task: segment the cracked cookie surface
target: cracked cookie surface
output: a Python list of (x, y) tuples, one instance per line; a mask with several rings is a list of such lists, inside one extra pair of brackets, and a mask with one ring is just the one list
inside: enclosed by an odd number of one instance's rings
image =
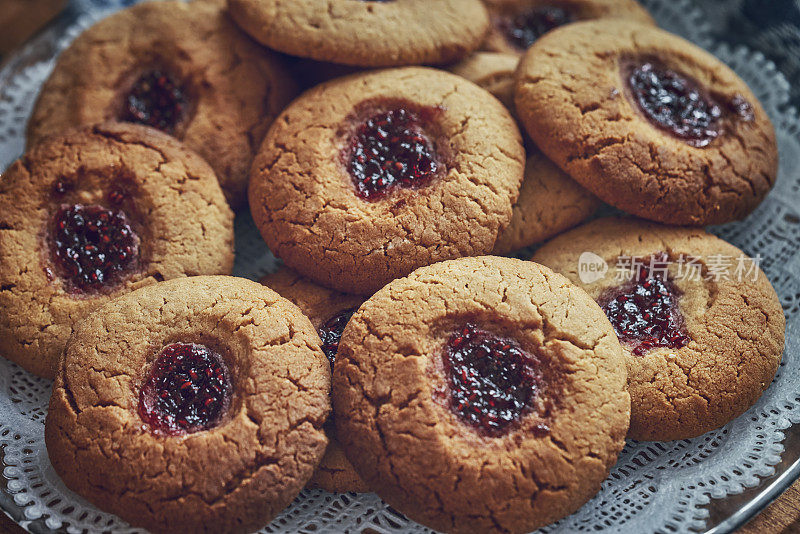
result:
[[(742, 219), (756, 207), (774, 185), (777, 171), (777, 148), (774, 130), (766, 113), (746, 84), (729, 68), (713, 56), (681, 38), (654, 28), (625, 21), (580, 22), (550, 32), (531, 47), (521, 62), (516, 79), (516, 111), (531, 137), (549, 158), (605, 202), (637, 216), (670, 224), (699, 225), (717, 224)], [(674, 119), (689, 124), (703, 114), (703, 107), (714, 113), (709, 118), (715, 138), (697, 143), (672, 133), (669, 128), (649, 119), (648, 113), (670, 125)], [(635, 77), (641, 94), (635, 99), (631, 82)], [(684, 134), (688, 128), (679, 123), (674, 131)], [(698, 98), (709, 103), (698, 107)]]
[(384, 67), (423, 64), (441, 64), (459, 60), (479, 47), (488, 28), (489, 18), (481, 0), (394, 0), (390, 1), (316, 0), (302, 0), (287, 2), (280, 0), (229, 0), (228, 5), (232, 17), (242, 29), (256, 40), (271, 48), (295, 56), (341, 64), (366, 67)]
[[(596, 493), (623, 446), (631, 411), (622, 351), (613, 329), (597, 304), (565, 278), (535, 263), (500, 257), (479, 257), (446, 261), (418, 269), (406, 278), (396, 280), (377, 292), (355, 314), (343, 333), (333, 377), (334, 399), (338, 435), (351, 462), (364, 480), (395, 508), (429, 527), (448, 532), (528, 532), (573, 512)], [(492, 339), (491, 346), (501, 351), (515, 350), (515, 359), (524, 358), (540, 378), (535, 396), (519, 417), (500, 433), (486, 434), (463, 422), (447, 401), (450, 394), (444, 357), (446, 344), (457, 348), (469, 359), (480, 358), (481, 351), (468, 348), (456, 335), (467, 325), (474, 325), (480, 338)], [(490, 365), (479, 371), (498, 388), (509, 388), (500, 374), (507, 372)]]
[(538, 151), (531, 154), (526, 163), (525, 175), (517, 201), (513, 206), (511, 222), (498, 238), (493, 250), (494, 254), (503, 255), (528, 246), (542, 242), (578, 224), (591, 216), (600, 206), (599, 200), (587, 190), (573, 180)]
[[(667, 440), (691, 438), (721, 426), (740, 415), (756, 401), (771, 382), (778, 368), (784, 345), (785, 318), (778, 297), (763, 272), (737, 248), (699, 229), (668, 227), (633, 219), (610, 218), (593, 221), (559, 236), (538, 250), (532, 259), (563, 274), (601, 303), (635, 275), (626, 268), (636, 258), (647, 264), (652, 256), (664, 255), (667, 261), (665, 273), (673, 286), (688, 342), (679, 348), (657, 347), (636, 355), (634, 346), (622, 342), (628, 368), (632, 410), (629, 437), (642, 440)], [(603, 277), (593, 281), (580, 272), (581, 254), (591, 251), (605, 261), (609, 268)], [(616, 267), (624, 262), (623, 276), (618, 276)]]
[[(489, 253), (501, 231), (508, 225), (524, 172), (524, 153), (518, 128), (506, 109), (486, 91), (460, 77), (439, 70), (411, 67), (355, 75), (320, 85), (297, 99), (273, 124), (253, 165), (249, 193), (251, 210), (257, 226), (271, 250), (290, 267), (320, 284), (346, 292), (368, 295), (390, 281), (424, 265), (456, 257)], [(358, 195), (349, 163), (358, 162), (349, 148), (361, 140), (360, 128), (373, 117), (398, 109), (407, 109), (417, 117), (422, 134), (412, 147), (433, 155), (437, 172), (417, 187), (398, 186), (380, 199), (369, 200)], [(379, 157), (390, 158), (396, 145), (390, 141), (376, 147)], [(383, 168), (393, 169), (400, 161), (387, 162)]]
[[(233, 216), (212, 170), (200, 157), (166, 134), (139, 125), (107, 123), (98, 126), (81, 128), (44, 140), (11, 165), (0, 180), (0, 353), (31, 372), (50, 379), (55, 375), (58, 359), (77, 322), (95, 308), (124, 293), (161, 280), (193, 275), (230, 273), (233, 262)], [(89, 227), (85, 232), (75, 225), (90, 224), (88, 211), (123, 218), (113, 233), (103, 233)], [(103, 268), (109, 254), (120, 254), (123, 250), (130, 255), (115, 273)], [(88, 278), (97, 267), (112, 277), (104, 284)], [(123, 236), (122, 249), (108, 239), (131, 230), (137, 239)], [(68, 232), (63, 235), (56, 224), (64, 224)]]
[[(269, 287), (299, 307), (319, 333), (334, 318), (354, 312), (364, 301), (363, 297), (345, 294), (322, 287), (290, 270), (284, 268), (261, 279), (261, 283)], [(327, 491), (340, 493), (347, 492), (361, 493), (371, 491), (355, 471), (347, 459), (341, 446), (335, 436), (334, 414), (332, 413), (325, 427), (329, 442), (324, 456), (308, 484), (312, 487), (318, 487)], [(336, 331), (340, 336), (343, 325), (335, 324)], [(323, 339), (323, 350), (326, 344)]]
[[(512, 217), (508, 226), (500, 234), (492, 252), (498, 255), (505, 255), (524, 247), (539, 243), (585, 220), (600, 206), (599, 200), (534, 148), (529, 147), (524, 176), (517, 201), (512, 208)], [(477, 52), (468, 58), (447, 68), (448, 70), (473, 82), (490, 92), (514, 115), (514, 76), (519, 60), (517, 55), (485, 52)]]
[[(44, 432), (51, 463), (68, 487), (100, 507), (135, 525), (156, 532), (252, 532), (262, 527), (292, 501), (306, 483), (324, 453), (327, 442), (322, 426), (329, 412), (330, 369), (312, 325), (296, 306), (255, 282), (233, 277), (205, 276), (167, 281), (135, 291), (111, 302), (82, 322), (68, 343), (55, 385)], [(229, 405), (214, 428), (178, 435), (156, 434), (144, 423), (137, 410), (139, 394), (160, 351), (177, 343), (195, 343), (219, 353), (229, 371), (232, 391)]]
[[(27, 139), (30, 145), (47, 135), (56, 134), (70, 127), (110, 120), (131, 120), (169, 127), (168, 131), (205, 158), (214, 169), (231, 205), (237, 208), (245, 203), (248, 174), (253, 157), (271, 122), (295, 94), (295, 84), (276, 55), (242, 35), (221, 6), (206, 1), (190, 5), (183, 2), (166, 1), (139, 4), (108, 17), (85, 31), (59, 57), (53, 72), (42, 88), (28, 125)], [(146, 109), (169, 103), (170, 109)]]
[(656, 25), (649, 14), (636, 0), (484, 0), (490, 15), (490, 29), (482, 48), (489, 51), (507, 54), (522, 55), (536, 40), (555, 28), (578, 21), (601, 19), (624, 19), (643, 24)]

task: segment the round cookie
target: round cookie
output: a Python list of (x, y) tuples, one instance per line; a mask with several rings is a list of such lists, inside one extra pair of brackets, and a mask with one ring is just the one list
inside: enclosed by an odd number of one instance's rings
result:
[[(332, 366), (338, 349), (340, 336), (350, 317), (365, 300), (361, 297), (349, 295), (324, 288), (284, 268), (263, 278), (261, 282), (292, 302), (308, 317), (322, 339), (324, 351)], [(309, 483), (310, 486), (338, 493), (352, 492), (361, 493), (370, 491), (352, 467), (335, 436), (334, 414), (324, 426), (329, 442), (326, 452)]]
[(229, 0), (230, 15), (244, 31), (266, 46), (294, 56), (342, 64), (365, 67), (383, 67), (426, 64), (442, 64), (459, 60), (479, 47), (489, 26), (488, 14), (481, 0), (327, 0), (325, 7), (315, 0), (302, 0), (287, 2), (280, 0)]
[(574, 181), (554, 164), (538, 152), (534, 152), (527, 160), (524, 180), (520, 189), (519, 197), (513, 208), (511, 223), (500, 235), (494, 247), (493, 254), (504, 255), (525, 247), (542, 242), (574, 226), (588, 218), (596, 211), (600, 204), (596, 197)]
[(60, 56), (52, 74), (43, 86), (28, 125), (27, 140), (31, 145), (46, 135), (57, 134), (72, 126), (96, 123), (110, 119), (142, 123), (172, 134), (206, 159), (215, 170), (230, 203), (236, 208), (245, 203), (248, 174), (253, 157), (270, 124), (295, 93), (294, 83), (276, 55), (244, 36), (230, 20), (222, 5), (206, 2), (159, 1), (142, 3), (119, 12), (89, 28)]
[(524, 57), (517, 72), (516, 109), (530, 136), (548, 157), (601, 199), (627, 212), (659, 222), (688, 225), (716, 224), (743, 218), (757, 206), (774, 184), (777, 170), (777, 150), (774, 129), (756, 97), (733, 71), (713, 56), (675, 35), (628, 21), (579, 22), (549, 33), (535, 44)]
[(514, 92), (515, 86), (514, 75), (519, 62), (519, 56), (512, 54), (485, 52), (477, 52), (460, 62), (448, 67), (449, 71), (465, 78), (485, 89), (494, 95), (513, 115), (514, 111)]
[(201, 158), (170, 137), (145, 126), (110, 123), (73, 130), (58, 137), (47, 138), (10, 166), (0, 181), (0, 354), (39, 376), (53, 378), (60, 355), (77, 321), (96, 308), (119, 295), (157, 281), (190, 275), (231, 273), (233, 261), (233, 216), (211, 168)]
[(571, 513), (596, 494), (623, 446), (631, 409), (622, 350), (604, 313), (584, 292), (559, 275), (540, 265), (510, 258), (480, 257), (447, 261), (418, 269), (408, 277), (391, 282), (363, 304), (343, 332), (333, 376), (334, 400), (338, 436), (356, 470), (391, 506), (429, 527), (446, 532), (529, 532)]
[(621, 339), (627, 362), (632, 409), (629, 437), (642, 440), (671, 440), (695, 437), (729, 422), (749, 408), (770, 384), (778, 367), (783, 349), (785, 320), (778, 297), (758, 265), (735, 247), (699, 229), (668, 227), (636, 220), (611, 218), (596, 220), (556, 238), (538, 250), (532, 259), (552, 268), (580, 286), (602, 305)]
[(241, 278), (204, 276), (174, 280), (143, 288), (105, 305), (79, 325), (67, 346), (53, 392), (45, 428), (46, 446), (53, 466), (68, 487), (101, 508), (137, 526), (156, 532), (251, 532), (261, 528), (290, 503), (301, 490), (324, 453), (327, 442), (322, 426), (329, 412), (330, 372), (317, 335), (307, 318), (295, 306), (264, 286)]
[(484, 0), (490, 15), (490, 29), (483, 46), (484, 50), (507, 54), (522, 55), (537, 40), (546, 33), (558, 27), (579, 21), (600, 19), (603, 23), (609, 19), (623, 19), (641, 24), (656, 25), (647, 11), (636, 0)]
[(249, 191), (250, 206), (255, 221), (271, 250), (294, 270), (320, 284), (348, 293), (369, 295), (393, 279), (403, 276), (420, 266), (455, 257), (484, 254), (491, 251), (500, 232), (508, 225), (523, 175), (524, 153), (519, 132), (507, 110), (486, 91), (453, 74), (433, 69), (411, 67), (350, 76), (322, 84), (296, 99), (273, 124), (254, 162)]

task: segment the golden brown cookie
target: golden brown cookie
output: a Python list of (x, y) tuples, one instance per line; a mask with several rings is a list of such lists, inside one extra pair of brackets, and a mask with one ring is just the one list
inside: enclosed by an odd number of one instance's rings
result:
[(169, 136), (141, 125), (107, 123), (99, 126), (82, 128), (43, 141), (9, 167), (0, 180), (0, 354), (39, 376), (53, 378), (59, 357), (76, 323), (93, 310), (117, 296), (156, 281), (192, 275), (231, 273), (233, 261), (233, 217), (211, 168), (200, 157)]
[(447, 261), (418, 269), (406, 278), (393, 281), (364, 303), (344, 329), (334, 370), (333, 386), (338, 436), (358, 473), (393, 507), (429, 527), (446, 532), (528, 532), (572, 513), (596, 493), (622, 448), (631, 410), (622, 350), (611, 326), (596, 303), (562, 276), (531, 262), (499, 257), (478, 257)]
[(115, 119), (145, 124), (174, 135), (206, 159), (215, 170), (230, 203), (236, 208), (245, 202), (248, 174), (253, 157), (270, 123), (295, 94), (294, 83), (276, 56), (242, 35), (219, 5), (209, 2), (162, 1), (142, 3), (112, 15), (84, 32), (60, 57), (51, 76), (44, 84), (28, 125), (28, 142), (34, 143), (46, 135), (59, 133), (69, 127)]
[(643, 24), (654, 25), (655, 23), (646, 10), (635, 0), (484, 0), (490, 14), (490, 30), (483, 46), (485, 50), (507, 54), (522, 55), (532, 44), (546, 33), (554, 29), (577, 21), (598, 19), (604, 22), (609, 19), (623, 19)]
[(494, 247), (493, 254), (504, 255), (516, 250), (542, 242), (572, 227), (588, 218), (596, 211), (600, 204), (597, 198), (573, 180), (554, 164), (538, 152), (534, 152), (527, 160), (524, 178), (517, 201), (513, 208), (511, 223), (500, 235)]
[(46, 445), (53, 467), (70, 489), (134, 525), (155, 532), (252, 532), (264, 526), (293, 500), (308, 480), (324, 452), (327, 442), (322, 426), (329, 412), (330, 370), (313, 327), (297, 307), (256, 282), (230, 277), (194, 277), (169, 281), (137, 290), (105, 305), (82, 322), (69, 341), (56, 382), (45, 427)]
[(366, 67), (383, 67), (428, 64), (442, 64), (459, 60), (479, 47), (489, 26), (488, 14), (481, 0), (326, 0), (324, 5), (316, 0), (229, 0), (229, 9), (232, 17), (241, 28), (256, 40), (269, 47), (291, 55), (335, 63)]
[[(335, 359), (340, 338), (343, 330), (352, 315), (364, 301), (363, 297), (349, 295), (324, 288), (285, 268), (278, 271), (263, 278), (260, 282), (269, 287), (298, 306), (311, 321), (322, 341), (322, 347), (332, 366)], [(340, 493), (349, 492), (366, 492), (370, 491), (352, 467), (335, 436), (335, 426), (332, 419), (336, 415), (332, 414), (325, 427), (329, 442), (326, 452), (309, 483), (313, 487), (318, 487), (327, 491)]]
[(548, 33), (530, 49), (517, 70), (516, 106), (518, 115), (536, 144), (553, 161), (602, 200), (629, 213), (660, 222), (690, 225), (707, 225), (741, 219), (751, 212), (773, 186), (777, 170), (777, 148), (774, 130), (762, 106), (744, 82), (721, 61), (687, 41), (663, 31), (626, 21), (580, 22)]
[(465, 78), (487, 90), (500, 100), (507, 109), (514, 114), (514, 92), (515, 86), (514, 75), (519, 62), (519, 56), (512, 54), (485, 52), (477, 52), (462, 61), (448, 67), (449, 71)]
[(253, 166), (249, 194), (252, 215), (270, 249), (291, 268), (319, 283), (349, 293), (368, 295), (393, 279), (405, 275), (420, 266), (451, 258), (489, 253), (502, 230), (508, 225), (523, 175), (524, 153), (518, 129), (508, 112), (491, 94), (462, 78), (440, 70), (411, 67), (345, 77), (318, 86), (295, 100), (270, 128)]
[(778, 297), (758, 265), (737, 248), (699, 229), (670, 227), (629, 219), (607, 219), (593, 221), (558, 237), (539, 249), (532, 259), (552, 268), (583, 288), (600, 303), (621, 339), (627, 362), (632, 409), (629, 437), (644, 440), (667, 440), (691, 438), (721, 426), (743, 413), (758, 399), (774, 378), (783, 351), (785, 319)]

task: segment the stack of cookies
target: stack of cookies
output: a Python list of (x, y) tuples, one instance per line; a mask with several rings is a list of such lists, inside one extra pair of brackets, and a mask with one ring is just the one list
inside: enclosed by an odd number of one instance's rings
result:
[[(783, 351), (785, 321), (780, 302), (757, 262), (701, 228), (745, 218), (776, 182), (776, 136), (762, 107), (743, 81), (714, 57), (658, 27), (634, 0), (330, 0), (326, 2), (266, 0), (147, 2), (119, 12), (84, 32), (60, 57), (37, 102), (28, 128), (29, 149), (0, 180), (0, 354), (55, 383), (45, 430), (51, 463), (69, 488), (138, 527), (161, 532), (248, 532), (265, 526), (307, 485), (335, 492), (375, 492), (410, 518), (444, 532), (527, 532), (571, 514), (598, 492), (627, 438), (668, 441), (698, 436), (741, 415), (771, 383)], [(258, 282), (232, 277), (234, 212), (248, 208), (265, 242), (285, 266)], [(604, 202), (625, 213), (585, 223)]]

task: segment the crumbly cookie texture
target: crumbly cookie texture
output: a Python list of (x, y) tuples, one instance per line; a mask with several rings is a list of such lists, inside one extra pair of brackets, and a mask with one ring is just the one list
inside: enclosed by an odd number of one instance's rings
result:
[[(585, 220), (600, 206), (599, 200), (539, 152), (536, 148), (531, 146), (525, 168), (525, 174), (517, 202), (513, 206), (511, 224), (500, 234), (493, 250), (493, 254), (502, 255), (541, 242)], [(477, 52), (466, 59), (449, 67), (448, 70), (473, 82), (490, 92), (514, 115), (514, 75), (519, 62), (519, 55), (485, 52)]]
[(504, 255), (524, 247), (540, 243), (580, 223), (592, 215), (600, 205), (600, 201), (540, 153), (534, 152), (527, 160), (524, 180), (520, 189), (519, 197), (513, 208), (511, 223), (500, 235), (494, 247), (493, 254)]
[[(68, 343), (53, 392), (45, 428), (47, 448), (53, 466), (68, 487), (102, 509), (120, 516), (131, 524), (155, 532), (250, 532), (262, 527), (294, 499), (309, 478), (328, 444), (322, 426), (329, 412), (330, 369), (312, 325), (299, 309), (272, 291), (252, 281), (230, 277), (194, 277), (160, 283), (139, 290), (111, 302), (83, 321)], [(156, 435), (144, 424), (136, 409), (145, 375), (162, 347), (177, 342), (205, 344), (222, 354), (232, 376), (233, 398), (221, 423), (213, 429), (178, 436)]]
[[(260, 282), (269, 287), (298, 306), (309, 319), (318, 332), (322, 326), (340, 313), (357, 309), (364, 301), (363, 297), (345, 294), (322, 287), (286, 268), (282, 269), (263, 278)], [(322, 488), (327, 491), (339, 493), (352, 492), (361, 493), (371, 491), (351, 466), (335, 436), (335, 426), (330, 418), (324, 427), (330, 443), (308, 486)]]
[[(334, 398), (338, 435), (351, 462), (367, 483), (391, 505), (422, 524), (447, 532), (528, 532), (571, 513), (596, 493), (622, 448), (629, 421), (630, 407), (621, 347), (601, 309), (584, 292), (559, 275), (540, 265), (508, 258), (480, 257), (445, 261), (419, 270), (382, 288), (359, 309), (344, 331), (333, 375)], [(537, 359), (544, 378), (539, 401), (551, 405), (547, 416), (529, 411), (503, 434), (491, 437), (464, 423), (447, 404), (448, 387), (443, 368), (443, 347), (466, 322), (512, 341)]]
[[(315, 87), (293, 102), (270, 129), (253, 166), (249, 194), (251, 212), (269, 248), (290, 267), (320, 284), (346, 292), (368, 295), (395, 278), (405, 275), (420, 266), (451, 258), (489, 253), (502, 230), (508, 225), (524, 172), (524, 151), (518, 129), (508, 111), (486, 91), (460, 77), (439, 70), (412, 67), (346, 77)], [(419, 188), (398, 187), (382, 199), (368, 200), (360, 197), (347, 165), (354, 134), (373, 109), (380, 111), (405, 107), (417, 113), (438, 160), (437, 176)]]
[[(490, 29), (482, 48), (488, 51), (521, 56), (526, 50), (521, 41), (526, 41), (524, 34), (535, 31), (526, 39), (533, 39), (538, 31), (532, 27), (540, 24), (547, 27), (585, 20), (603, 19), (603, 23), (609, 19), (623, 19), (627, 21), (654, 26), (655, 22), (644, 7), (634, 0), (538, 0), (484, 0), (490, 15)], [(544, 13), (542, 19), (537, 21), (536, 12)], [(558, 10), (554, 17), (553, 10)], [(515, 40), (514, 33), (519, 34)]]
[[(533, 45), (517, 70), (516, 101), (517, 113), (532, 138), (548, 157), (602, 200), (634, 215), (664, 223), (697, 225), (721, 223), (744, 218), (761, 202), (776, 180), (777, 150), (774, 130), (760, 103), (742, 80), (722, 62), (687, 41), (666, 32), (627, 21), (580, 22), (550, 32)], [(648, 62), (678, 73), (697, 85), (701, 94), (718, 102), (720, 134), (705, 146), (696, 146), (652, 124), (631, 95), (627, 71)]]
[(317, 1), (302, 0), (290, 2), (278, 0), (228, 0), (230, 15), (242, 29), (256, 40), (269, 47), (291, 55), (323, 61), (363, 67), (384, 67), (427, 64), (443, 64), (461, 59), (479, 47), (489, 27), (489, 17), (481, 0), (403, 0), (387, 2), (340, 0), (327, 0), (324, 7)]
[(276, 55), (255, 43), (240, 32), (220, 5), (210, 2), (187, 2), (165, 1), (141, 3), (108, 17), (84, 32), (60, 56), (52, 74), (43, 86), (28, 125), (27, 138), (30, 146), (46, 135), (59, 133), (69, 127), (122, 118), (125, 98), (140, 76), (154, 70), (169, 76), (179, 88), (184, 98), (180, 118), (171, 133), (205, 158), (214, 169), (230, 203), (237, 208), (245, 203), (248, 174), (253, 157), (271, 122), (295, 94), (295, 84)]
[[(784, 344), (785, 319), (778, 297), (763, 272), (737, 248), (699, 229), (668, 227), (636, 220), (610, 218), (593, 221), (555, 238), (536, 252), (532, 259), (561, 273), (588, 292), (592, 298), (599, 299), (607, 290), (623, 283), (615, 274), (620, 258), (638, 258), (645, 261), (655, 254), (665, 253), (670, 261), (670, 274), (679, 294), (679, 305), (690, 341), (680, 349), (656, 348), (637, 356), (623, 343), (628, 369), (632, 409), (629, 438), (658, 441), (691, 438), (721, 426), (740, 415), (756, 401), (771, 382), (778, 368)], [(592, 252), (607, 262), (609, 269), (603, 277), (589, 283), (582, 282), (579, 268), (581, 253)], [(679, 270), (681, 256), (694, 259), (701, 272), (697, 278)], [(727, 279), (715, 280), (715, 258), (723, 258)], [(741, 277), (735, 273), (741, 257), (745, 260)]]
[(512, 54), (485, 52), (476, 52), (467, 58), (455, 64), (448, 67), (449, 71), (473, 82), (493, 94), (513, 115), (514, 105), (514, 94), (515, 84), (514, 75), (519, 62), (519, 56)]
[[(119, 295), (160, 280), (193, 275), (230, 273), (233, 265), (233, 215), (226, 202), (212, 169), (197, 155), (169, 136), (143, 126), (107, 123), (97, 126), (77, 129), (43, 141), (10, 166), (0, 182), (0, 353), (34, 374), (48, 378), (54, 378), (59, 357), (77, 322), (91, 311)], [(54, 216), (63, 205), (110, 205), (109, 196), (118, 191), (125, 197), (123, 205), (140, 240), (138, 264), (131, 274), (114, 286), (77, 294), (60, 275), (53, 258)]]

